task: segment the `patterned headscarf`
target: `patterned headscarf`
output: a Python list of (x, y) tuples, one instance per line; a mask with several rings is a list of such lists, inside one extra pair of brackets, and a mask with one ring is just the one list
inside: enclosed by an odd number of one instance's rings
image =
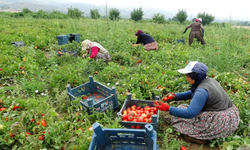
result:
[(194, 92), (198, 86), (207, 76), (207, 74), (193, 72), (191, 73), (188, 74), (188, 75), (191, 79), (195, 80), (195, 82), (191, 87), (191, 91)]
[(135, 35), (137, 36), (142, 33), (145, 33), (141, 30), (138, 30)]

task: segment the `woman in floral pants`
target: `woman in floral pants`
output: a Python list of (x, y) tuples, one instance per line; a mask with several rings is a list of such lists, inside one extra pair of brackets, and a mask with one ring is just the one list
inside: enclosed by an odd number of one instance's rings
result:
[(172, 124), (175, 129), (180, 133), (184, 134), (184, 137), (193, 142), (200, 143), (206, 143), (208, 140), (217, 138), (230, 136), (237, 128), (239, 124), (240, 120), (239, 112), (237, 108), (233, 103), (225, 91), (215, 79), (207, 77), (208, 67), (204, 64), (200, 62), (195, 61), (190, 63), (183, 69), (179, 69), (178, 72), (186, 75), (186, 79), (192, 86), (190, 91), (179, 93), (172, 93), (167, 95), (167, 96), (171, 95), (172, 99), (176, 101), (192, 99), (189, 105), (184, 104), (177, 107), (170, 106), (166, 103), (160, 102), (160, 105), (155, 106), (160, 110), (167, 111), (172, 115)]

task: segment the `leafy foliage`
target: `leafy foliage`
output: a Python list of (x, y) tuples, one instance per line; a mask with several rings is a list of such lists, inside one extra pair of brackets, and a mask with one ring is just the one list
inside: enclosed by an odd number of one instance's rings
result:
[(143, 15), (144, 15), (141, 7), (138, 9), (133, 9), (133, 11), (131, 13), (131, 19), (135, 21), (143, 20), (142, 19)]
[(45, 11), (41, 10), (40, 9), (37, 13), (33, 14), (33, 17), (37, 19), (39, 18), (40, 19), (45, 19), (49, 18), (49, 14)]
[(177, 12), (176, 17), (180, 23), (182, 23), (186, 20), (188, 16), (186, 10), (181, 9), (183, 10), (178, 10), (178, 14)]
[(163, 14), (157, 13), (158, 14), (154, 14), (154, 17), (153, 15), (152, 19), (155, 23), (159, 23), (160, 24), (165, 22), (165, 16)]
[(92, 9), (94, 10), (90, 9), (90, 14), (92, 19), (96, 19), (100, 18), (101, 14), (100, 16), (98, 9)]
[(213, 20), (214, 22), (215, 17), (205, 12), (201, 13), (198, 13), (197, 18), (201, 18), (202, 19), (202, 23), (203, 25), (207, 25), (211, 23)]
[(32, 13), (31, 9), (30, 11), (27, 7), (25, 8), (23, 8), (22, 12), (25, 13)]
[(120, 13), (119, 9), (113, 8), (112, 7), (109, 11), (109, 16), (110, 20), (116, 20), (120, 19)]
[(68, 7), (68, 13), (67, 13), (70, 18), (80, 18), (84, 13), (85, 12), (81, 12), (78, 8), (74, 8), (73, 10), (72, 5), (69, 9)]

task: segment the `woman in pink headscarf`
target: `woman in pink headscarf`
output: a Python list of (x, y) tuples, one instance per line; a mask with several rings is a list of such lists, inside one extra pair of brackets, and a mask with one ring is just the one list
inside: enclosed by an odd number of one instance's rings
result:
[(83, 57), (86, 57), (87, 54), (90, 54), (89, 58), (96, 59), (104, 59), (107, 64), (110, 60), (111, 62), (111, 57), (108, 51), (98, 43), (90, 41), (90, 40), (87, 39), (82, 42), (82, 49), (83, 51), (86, 50), (86, 54), (83, 54)]
[(136, 44), (138, 44), (142, 43), (144, 45), (144, 49), (148, 51), (154, 50), (158, 50), (158, 44), (155, 40), (154, 38), (149, 35), (144, 33), (142, 30), (138, 30), (135, 35), (137, 36), (137, 40)]

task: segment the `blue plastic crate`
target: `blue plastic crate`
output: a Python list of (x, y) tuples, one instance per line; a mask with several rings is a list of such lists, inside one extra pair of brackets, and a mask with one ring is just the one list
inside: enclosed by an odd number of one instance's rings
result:
[(92, 126), (92, 127), (94, 131), (89, 148), (89, 150), (158, 150), (159, 148), (156, 142), (157, 142), (157, 133), (154, 129), (153, 131), (153, 126), (150, 124), (146, 124), (144, 128), (146, 129), (112, 129), (106, 128), (102, 129), (99, 123), (95, 122)]
[(23, 41), (18, 41), (20, 42), (11, 42), (12, 46), (16, 46), (20, 47), (25, 46), (25, 45)]
[(72, 33), (73, 34), (69, 34), (69, 41), (72, 43), (73, 40), (79, 43), (80, 43), (80, 34)]
[[(154, 101), (145, 100), (131, 99), (131, 93), (128, 93), (127, 96), (127, 98), (124, 103), (121, 109), (117, 114), (117, 116), (122, 118), (122, 112), (129, 107), (131, 107), (133, 105), (139, 106), (143, 108), (146, 106), (148, 106), (153, 107), (154, 105)], [(138, 122), (124, 121), (120, 121), (119, 124), (127, 128), (131, 128), (131, 126), (141, 126), (142, 128), (148, 123), (142, 122)], [(158, 127), (159, 119), (159, 112), (160, 112), (158, 109), (157, 114), (158, 115), (153, 115), (152, 118), (152, 122), (149, 124), (152, 124), (155, 131), (157, 131)], [(156, 95), (155, 100), (159, 100), (159, 96), (157, 96)]]
[[(77, 57), (77, 49), (74, 51), (66, 51), (64, 47), (63, 50), (63, 51), (57, 51), (59, 50), (56, 51), (58, 54), (56, 54), (60, 57), (64, 54), (65, 54), (68, 53), (73, 56)], [(60, 54), (58, 52), (64, 53), (62, 54)]]
[[(80, 101), (80, 103), (82, 107), (83, 110), (87, 110), (88, 113), (92, 115), (93, 111), (102, 112), (106, 111), (108, 109), (116, 109), (119, 107), (118, 102), (116, 88), (114, 87), (111, 89), (95, 81), (94, 80), (92, 76), (89, 77), (90, 81), (75, 88), (71, 89), (69, 84), (67, 87), (68, 94), (70, 98), (70, 100), (74, 100), (77, 97), (89, 96), (85, 99)], [(92, 108), (93, 106), (93, 110)]]
[(67, 35), (59, 35), (57, 36), (56, 36), (58, 41), (58, 45), (61, 45), (68, 44), (69, 38), (69, 36)]

